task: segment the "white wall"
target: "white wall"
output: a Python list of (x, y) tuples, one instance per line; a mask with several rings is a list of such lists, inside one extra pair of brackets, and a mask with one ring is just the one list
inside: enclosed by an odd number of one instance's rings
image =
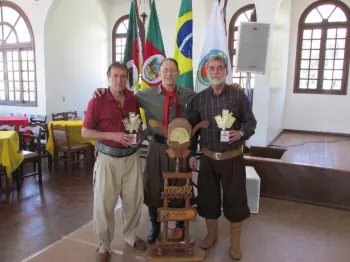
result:
[(45, 50), (47, 101), (47, 113), (50, 120), (51, 113), (66, 111), (77, 110), (79, 116), (83, 116), (83, 112), (86, 108), (88, 102), (94, 89), (100, 86), (106, 86), (107, 81), (106, 72), (108, 65), (108, 57), (109, 41), (107, 29), (108, 25), (105, 6), (101, 5), (100, 1), (92, 0), (55, 0), (49, 11), (48, 18), (45, 25)]
[(30, 107), (8, 106), (1, 106), (0, 113), (2, 115), (9, 115), (10, 113), (19, 114), (46, 114), (46, 104), (45, 76), (44, 44), (44, 27), (45, 21), (47, 14), (49, 8), (52, 3), (52, 0), (40, 1), (16, 0), (11, 1), (16, 4), (24, 11), (28, 18), (31, 24), (34, 36), (35, 46), (36, 71), (37, 87), (37, 98), (38, 100), (37, 107)]
[[(349, 79), (348, 82), (348, 95), (344, 96), (336, 95), (322, 95), (300, 94), (294, 94), (293, 91), (296, 53), (297, 39), (298, 25), (299, 19), (304, 10), (314, 1), (310, 0), (306, 0), (302, 1), (292, 1), (291, 33), (291, 37), (288, 68), (289, 75), (288, 76), (286, 101), (284, 117), (284, 129), (290, 129), (339, 133), (350, 133), (350, 129), (349, 114), (350, 110)], [(348, 0), (342, 1), (348, 5), (350, 5), (350, 1)]]
[(275, 13), (275, 22), (272, 31), (272, 49), (270, 71), (270, 94), (268, 111), (267, 142), (266, 144), (270, 144), (280, 133), (283, 129), (283, 116), (285, 100), (288, 71), (288, 58), (290, 38), (291, 0), (283, 0)]

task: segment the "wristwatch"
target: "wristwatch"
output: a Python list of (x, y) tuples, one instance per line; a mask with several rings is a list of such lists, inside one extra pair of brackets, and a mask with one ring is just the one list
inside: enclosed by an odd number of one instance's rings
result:
[(243, 138), (244, 134), (244, 132), (243, 131), (239, 131), (241, 138)]

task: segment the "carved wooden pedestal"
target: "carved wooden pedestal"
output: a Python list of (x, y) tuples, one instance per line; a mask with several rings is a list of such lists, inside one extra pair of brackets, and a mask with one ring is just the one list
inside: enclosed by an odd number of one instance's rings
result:
[[(202, 122), (193, 129), (187, 120), (178, 118), (170, 122), (168, 131), (164, 130), (164, 135), (168, 137), (168, 148), (167, 152), (170, 158), (176, 158), (176, 167), (175, 172), (169, 172), (163, 173), (164, 185), (164, 190), (162, 193), (163, 202), (163, 207), (158, 209), (158, 219), (162, 224), (162, 238), (157, 240), (156, 244), (156, 248), (149, 248), (147, 254), (147, 261), (203, 261), (205, 258), (205, 251), (197, 248), (196, 249), (194, 240), (189, 237), (189, 221), (195, 221), (197, 214), (197, 209), (190, 206), (190, 201), (192, 197), (192, 172), (184, 173), (180, 172), (180, 159), (186, 159), (190, 152), (188, 148), (190, 144), (190, 139), (197, 130), (202, 127), (208, 127), (209, 122)], [(185, 208), (169, 208), (167, 202), (172, 199), (181, 199), (185, 200)], [(184, 221), (184, 231), (178, 228), (174, 228), (171, 233), (171, 237), (168, 236), (168, 222)], [(183, 186), (169, 186), (169, 179), (180, 179), (186, 179), (186, 184)], [(160, 123), (150, 119), (149, 124), (153, 127), (161, 127)]]

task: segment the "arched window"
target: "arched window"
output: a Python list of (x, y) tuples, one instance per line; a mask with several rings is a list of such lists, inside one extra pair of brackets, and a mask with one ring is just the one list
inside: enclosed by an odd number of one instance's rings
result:
[(36, 77), (35, 64), (34, 39), (32, 29), (28, 19), (23, 11), (16, 5), (12, 3), (1, 0), (0, 5), (0, 105), (16, 105), (37, 106), (37, 100)]
[(295, 93), (332, 94), (345, 95), (347, 90), (349, 62), (349, 9), (346, 5), (339, 1), (317, 1), (310, 5), (302, 14), (299, 23), (296, 63), (294, 90)]
[(112, 46), (113, 44), (112, 52), (113, 54), (112, 61), (122, 62), (123, 61), (124, 51), (126, 43), (126, 39), (128, 28), (129, 19), (127, 14), (119, 19), (118, 20), (115, 24), (113, 28), (113, 41)]
[[(238, 35), (238, 27), (242, 21), (243, 22), (256, 21), (256, 15), (255, 6), (254, 4), (250, 4), (245, 6), (241, 8), (232, 16), (229, 27), (229, 49), (230, 57), (232, 58), (233, 74), (233, 82), (235, 83), (239, 83), (243, 88), (245, 83), (246, 75), (245, 73), (241, 73), (239, 72), (235, 73), (234, 70), (235, 65), (234, 64), (236, 52), (237, 43)], [(252, 75), (251, 84), (252, 89), (254, 86), (254, 76)]]

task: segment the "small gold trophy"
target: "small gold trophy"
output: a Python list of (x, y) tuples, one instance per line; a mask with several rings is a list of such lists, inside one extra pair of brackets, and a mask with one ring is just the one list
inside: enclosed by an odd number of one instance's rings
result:
[(125, 129), (132, 137), (131, 145), (135, 147), (138, 143), (138, 131), (142, 123), (142, 120), (140, 119), (140, 115), (139, 115), (134, 112), (130, 112), (129, 115), (129, 117), (122, 120), (125, 127)]
[(220, 142), (229, 142), (230, 140), (229, 135), (229, 131), (226, 131), (226, 129), (231, 128), (234, 122), (235, 122), (235, 118), (232, 116), (232, 112), (230, 113), (229, 114), (229, 110), (222, 110), (222, 115), (219, 115), (215, 116), (216, 124), (217, 122), (218, 127), (222, 129), (220, 135)]

